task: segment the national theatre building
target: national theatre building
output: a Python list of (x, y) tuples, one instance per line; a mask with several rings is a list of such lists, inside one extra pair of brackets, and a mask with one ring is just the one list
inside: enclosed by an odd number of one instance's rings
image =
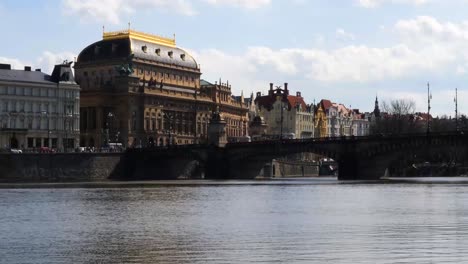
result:
[(131, 30), (114, 32), (104, 32), (102, 40), (88, 46), (79, 54), (75, 67), (76, 80), (80, 85), (81, 89), (80, 130), (81, 128), (80, 145), (99, 147), (113, 142), (120, 143), (127, 147), (164, 146), (172, 144), (194, 144), (206, 142), (209, 122), (212, 112), (218, 109), (227, 124), (226, 132), (228, 137), (240, 137), (248, 135), (248, 109), (242, 98), (235, 100), (231, 93), (231, 86), (220, 81), (213, 84), (200, 79), (201, 74), (200, 67), (192, 56), (182, 49), (177, 47), (174, 39), (161, 37)]

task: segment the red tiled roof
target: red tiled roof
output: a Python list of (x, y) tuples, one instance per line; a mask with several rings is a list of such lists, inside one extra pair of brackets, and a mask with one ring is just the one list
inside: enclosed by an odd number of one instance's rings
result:
[(303, 98), (298, 96), (294, 96), (288, 95), (289, 106), (290, 108), (295, 107), (298, 105), (301, 105), (302, 109), (306, 109), (307, 106)]
[[(267, 96), (262, 96), (258, 97), (255, 99), (255, 103), (259, 105), (261, 107), (263, 107), (267, 109), (271, 109), (273, 104), (276, 102), (276, 97), (279, 95), (265, 95)], [(288, 108), (290, 109), (297, 106), (297, 105), (301, 105), (302, 109), (307, 109), (307, 106), (303, 98), (298, 96), (294, 96), (288, 95), (287, 98), (287, 102), (283, 96), (283, 101), (288, 103)], [(284, 95), (280, 95), (278, 96), (282, 96)]]
[(318, 103), (321, 104), (323, 109), (326, 110), (328, 110), (333, 105), (331, 101), (326, 99), (323, 99)]

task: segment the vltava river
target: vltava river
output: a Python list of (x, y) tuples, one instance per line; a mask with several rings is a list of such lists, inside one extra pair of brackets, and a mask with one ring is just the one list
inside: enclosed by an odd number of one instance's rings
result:
[(468, 184), (340, 184), (335, 182), (304, 180), (251, 185), (246, 183), (210, 185), (112, 188), (40, 189), (0, 189), (0, 263), (252, 263), (468, 263)]

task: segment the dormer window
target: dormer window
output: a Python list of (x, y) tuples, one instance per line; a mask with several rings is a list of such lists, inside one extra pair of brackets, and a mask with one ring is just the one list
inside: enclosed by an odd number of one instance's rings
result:
[(161, 48), (160, 50), (159, 48), (155, 50), (155, 53), (159, 56), (160, 56)]
[(169, 51), (168, 54), (169, 57), (172, 58), (173, 58), (173, 51)]
[(180, 57), (184, 62), (185, 60), (186, 55), (185, 54), (181, 54)]
[(142, 48), (141, 48), (144, 53), (148, 52), (147, 51), (147, 46), (145, 45), (146, 46), (142, 46)]

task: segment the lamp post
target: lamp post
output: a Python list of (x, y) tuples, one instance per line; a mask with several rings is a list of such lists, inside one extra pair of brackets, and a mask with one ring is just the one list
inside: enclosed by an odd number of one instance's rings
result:
[(430, 92), (430, 85), (431, 84), (427, 83), (427, 89), (428, 103), (427, 120), (427, 134), (431, 133), (430, 132), (430, 111), (431, 107), (430, 106), (430, 102), (432, 98), (432, 96)]
[(46, 117), (47, 121), (47, 135), (48, 133), (47, 140), (47, 146), (45, 147), (49, 147), (51, 146), (50, 139), (50, 133), (51, 135), (50, 126), (49, 115), (47, 111), (41, 111), (41, 115)]
[(459, 130), (458, 113), (458, 96), (457, 87), (455, 91), (455, 96), (454, 100), (455, 104), (455, 114), (456, 128), (457, 133)]
[(113, 114), (114, 113), (110, 112), (107, 114), (106, 121), (106, 146), (109, 146), (109, 138), (110, 140), (109, 135), (109, 118), (110, 120), (113, 116)]

